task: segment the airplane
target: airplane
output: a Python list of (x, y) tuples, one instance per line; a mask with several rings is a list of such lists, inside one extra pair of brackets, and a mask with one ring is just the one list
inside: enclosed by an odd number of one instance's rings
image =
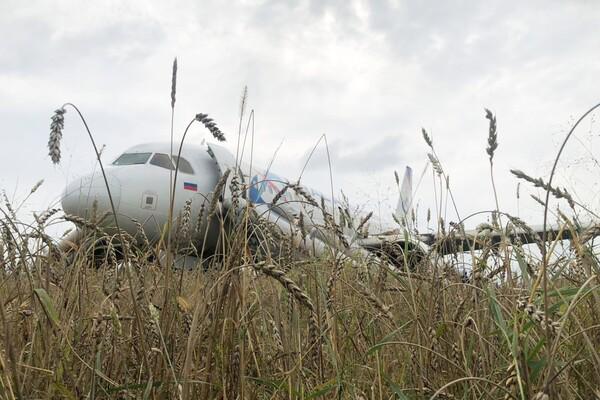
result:
[[(108, 186), (115, 206), (119, 228), (133, 237), (139, 236), (139, 223), (143, 227), (144, 233), (150, 243), (157, 243), (164, 235), (169, 216), (170, 199), (173, 195), (173, 215), (181, 215), (188, 202), (190, 219), (189, 230), (192, 234), (191, 241), (201, 253), (214, 253), (218, 246), (221, 228), (217, 218), (236, 206), (238, 210), (250, 205), (254, 211), (254, 215), (273, 224), (284, 234), (293, 235), (297, 245), (314, 254), (322, 254), (338, 239), (346, 240), (347, 231), (335, 239), (325, 227), (327, 219), (334, 207), (333, 202), (316, 190), (296, 184), (269, 171), (243, 163), (238, 165), (233, 154), (224, 147), (215, 144), (187, 145), (182, 150), (180, 157), (169, 156), (172, 144), (165, 142), (139, 144), (128, 149), (105, 168)], [(92, 213), (110, 213), (111, 207), (105, 181), (99, 171), (82, 176), (68, 184), (61, 197), (62, 208), (66, 214), (90, 220)], [(238, 178), (240, 186), (245, 185), (247, 189), (236, 199), (232, 191), (234, 176)], [(105, 232), (117, 234), (115, 221), (107, 218), (102, 224)], [(179, 160), (174, 195), (171, 191), (171, 178)], [(230, 177), (222, 186), (222, 193), (215, 193), (215, 189), (226, 174)], [(81, 232), (77, 230), (66, 241), (72, 243)], [(302, 238), (298, 218), (302, 218), (304, 233)], [(219, 214), (209, 208), (216, 203), (219, 207)], [(186, 243), (179, 243), (179, 247), (184, 247)], [(355, 250), (360, 248), (352, 244)]]
[[(176, 243), (175, 248), (189, 248), (189, 242), (196, 251), (195, 255), (183, 254), (194, 259), (219, 252), (223, 218), (236, 220), (245, 210), (253, 210), (249, 214), (254, 224), (265, 221), (291, 239), (296, 246), (307, 254), (322, 255), (333, 250), (349, 257), (371, 257), (379, 260), (383, 255), (396, 267), (407, 265), (412, 268), (427, 254), (434, 251), (441, 255), (476, 250), (491, 243), (497, 245), (502, 241), (525, 244), (539, 241), (543, 230), (518, 225), (504, 231), (479, 229), (467, 231), (459, 227), (451, 234), (433, 233), (417, 234), (405, 226), (412, 209), (412, 168), (406, 168), (394, 217), (400, 223), (397, 230), (371, 233), (368, 221), (371, 214), (350, 215), (347, 206), (295, 181), (278, 176), (267, 168), (260, 168), (238, 160), (227, 148), (213, 143), (189, 144), (183, 147), (179, 157), (171, 154), (172, 145), (168, 142), (140, 144), (127, 149), (105, 168), (107, 182), (113, 199), (116, 215), (102, 221), (104, 232), (116, 234), (116, 221), (121, 230), (140, 241), (140, 225), (150, 244), (165, 240), (167, 227), (171, 226), (172, 240), (178, 240), (174, 232), (178, 226), (175, 215), (181, 220), (182, 213), (188, 213), (189, 235), (181, 240), (187, 243)], [(111, 213), (111, 208), (107, 188), (102, 175), (98, 171), (85, 175), (68, 184), (61, 197), (62, 207), (66, 214), (89, 220), (93, 213)], [(568, 239), (572, 233), (568, 230), (548, 228), (549, 238)], [(79, 228), (66, 239), (71, 244), (83, 233)], [(171, 196), (173, 200), (173, 212), (169, 211)], [(169, 225), (169, 215), (175, 216)]]

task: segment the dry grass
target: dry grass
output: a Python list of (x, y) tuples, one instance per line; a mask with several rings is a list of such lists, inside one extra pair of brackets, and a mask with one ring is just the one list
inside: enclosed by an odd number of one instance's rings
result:
[[(18, 398), (333, 398), (543, 398), (544, 392), (554, 398), (594, 398), (600, 387), (600, 345), (598, 263), (589, 246), (575, 233), (571, 252), (549, 264), (548, 315), (544, 311), (540, 281), (541, 263), (520, 246), (502, 249), (483, 249), (475, 254), (473, 281), (467, 281), (458, 274), (458, 258), (427, 257), (415, 271), (392, 271), (378, 264), (330, 257), (302, 259), (277, 251), (282, 232), (255, 234), (263, 239), (259, 250), (252, 249), (247, 239), (250, 224), (243, 223), (223, 233), (224, 254), (207, 262), (207, 270), (174, 271), (152, 257), (160, 248), (143, 246), (144, 240), (124, 247), (128, 253), (127, 262), (113, 245), (101, 256), (91, 251), (90, 243), (111, 242), (88, 222), (85, 240), (65, 253), (44, 232), (44, 226), (62, 218), (55, 212), (36, 226), (24, 226), (7, 213), (2, 220), (0, 306), (2, 346), (0, 369), (0, 396), (7, 399)], [(522, 268), (520, 276), (511, 280), (488, 277), (499, 267), (516, 260)], [(277, 236), (267, 247), (265, 239)]]

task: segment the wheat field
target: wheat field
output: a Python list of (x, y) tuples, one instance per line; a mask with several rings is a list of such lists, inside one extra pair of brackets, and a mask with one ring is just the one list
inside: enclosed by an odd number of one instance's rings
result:
[[(76, 399), (257, 398), (346, 398), (379, 399), (474, 398), (496, 399), (598, 398), (600, 357), (598, 263), (589, 240), (596, 232), (578, 232), (571, 220), (565, 219), (562, 227), (574, 233), (562, 256), (544, 261), (524, 246), (487, 246), (473, 254), (469, 277), (456, 272), (463, 268), (461, 257), (438, 257), (433, 251), (416, 265), (390, 269), (384, 259), (378, 262), (344, 257), (336, 251), (325, 257), (306, 257), (284, 235), (268, 225), (241, 223), (222, 232), (222, 254), (206, 260), (203, 268), (173, 269), (157, 254), (167, 249), (162, 242), (151, 246), (142, 239), (127, 238), (123, 247), (92, 221), (80, 221), (53, 210), (39, 216), (33, 226), (18, 222), (6, 201), (2, 218), (0, 308), (2, 344), (0, 363), (0, 397), (7, 399), (62, 398)], [(46, 227), (66, 218), (78, 223), (84, 237), (66, 247), (44, 233)], [(258, 234), (261, 238), (258, 248), (247, 239)], [(506, 273), (516, 261), (521, 269)], [(560, 246), (557, 240), (545, 246)]]

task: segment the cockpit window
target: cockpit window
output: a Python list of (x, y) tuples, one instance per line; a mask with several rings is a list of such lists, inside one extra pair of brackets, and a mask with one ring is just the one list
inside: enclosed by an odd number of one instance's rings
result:
[(150, 162), (150, 164), (164, 168), (173, 170), (174, 168), (172, 163), (171, 160), (167, 154), (159, 153), (155, 153)]
[(124, 153), (113, 162), (113, 165), (119, 165), (117, 166), (128, 165), (145, 164), (150, 157), (152, 153)]
[[(152, 157), (152, 153), (148, 152), (149, 153), (125, 153), (118, 157), (112, 164), (117, 166), (145, 164), (151, 156), (150, 164), (167, 169), (174, 170), (177, 160), (177, 156), (172, 156), (172, 160), (167, 154), (161, 153), (155, 153)], [(182, 157), (179, 160), (179, 171), (188, 174), (194, 174), (193, 168), (189, 161)]]
[[(179, 159), (179, 165), (178, 167), (180, 172), (186, 173), (189, 174), (195, 174), (191, 165), (185, 158), (181, 157)], [(173, 155), (175, 156), (172, 156), (173, 162), (177, 167), (177, 156)]]

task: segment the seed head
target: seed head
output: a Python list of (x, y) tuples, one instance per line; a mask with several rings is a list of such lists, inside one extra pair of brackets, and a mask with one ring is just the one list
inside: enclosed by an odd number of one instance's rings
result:
[(189, 233), (189, 229), (191, 213), (191, 206), (192, 200), (188, 199), (185, 203), (182, 214), (180, 229), (180, 235), (183, 240), (187, 239)]
[(489, 120), (488, 146), (486, 150), (487, 154), (489, 155), (490, 161), (493, 159), (494, 153), (498, 146), (497, 139), (497, 133), (496, 118), (490, 110), (485, 109), (486, 114), (485, 118)]
[(361, 220), (357, 228), (356, 229), (357, 232), (361, 232), (361, 230), (366, 224), (373, 215), (373, 212), (371, 211)]
[(48, 153), (52, 160), (53, 164), (59, 164), (61, 156), (60, 143), (62, 136), (62, 131), (64, 127), (64, 115), (66, 111), (64, 108), (60, 108), (55, 111), (53, 116), (51, 117), (50, 134), (48, 143), (49, 153)]
[(432, 140), (430, 136), (429, 136), (427, 132), (423, 127), (422, 129), (422, 134), (425, 141), (427, 145), (431, 148), (433, 148), (432, 144)]
[(248, 94), (248, 88), (249, 87), (245, 86), (244, 87), (241, 98), (240, 105), (240, 118), (244, 118), (243, 117), (245, 113), (245, 110), (247, 102)]
[[(528, 175), (522, 171), (513, 169), (509, 171), (518, 178), (526, 181), (532, 183), (534, 187), (538, 187), (548, 191), (553, 194), (554, 197), (558, 199), (564, 199), (568, 202), (570, 207), (574, 209), (575, 202), (570, 194), (566, 188), (554, 187), (544, 182), (542, 178), (533, 178)], [(534, 197), (534, 200), (539, 201), (544, 207), (546, 203), (539, 199)]]
[(234, 174), (234, 175), (231, 180), (230, 185), (230, 190), (232, 197), (232, 204), (235, 210), (236, 209), (237, 209), (239, 205), (240, 191), (239, 179), (237, 174)]
[(201, 232), (201, 228), (203, 223), (203, 219), (205, 212), (206, 205), (205, 202), (203, 202), (200, 209), (197, 219), (196, 225), (195, 232), (196, 235), (200, 233)]
[(443, 174), (443, 170), (439, 161), (432, 153), (427, 153), (428, 157), (436, 174), (438, 175), (442, 175)]
[(310, 193), (307, 192), (303, 186), (302, 187), (298, 181), (297, 183), (289, 185), (290, 189), (292, 189), (295, 193), (303, 198), (309, 204), (314, 207), (319, 208), (319, 204), (318, 203)]
[(210, 117), (209, 119), (207, 114), (200, 113), (196, 115), (195, 119), (200, 122), (210, 131), (214, 138), (215, 138), (219, 141), (226, 141), (225, 136), (216, 125), (216, 124)]
[(175, 58), (173, 62), (172, 73), (172, 77), (171, 98), (171, 106), (173, 109), (175, 104), (176, 98), (176, 91), (177, 71), (177, 58)]
[(284, 196), (287, 190), (290, 186), (291, 185), (286, 185), (276, 194), (271, 203), (271, 206), (273, 206), (277, 204), (280, 199)]
[(39, 225), (43, 225), (55, 214), (60, 211), (59, 209), (55, 208), (44, 211), (41, 215), (37, 216), (34, 212), (34, 217), (36, 221)]
[(30, 194), (32, 194), (38, 190), (40, 186), (44, 183), (44, 179), (41, 179), (33, 186), (30, 192)]

